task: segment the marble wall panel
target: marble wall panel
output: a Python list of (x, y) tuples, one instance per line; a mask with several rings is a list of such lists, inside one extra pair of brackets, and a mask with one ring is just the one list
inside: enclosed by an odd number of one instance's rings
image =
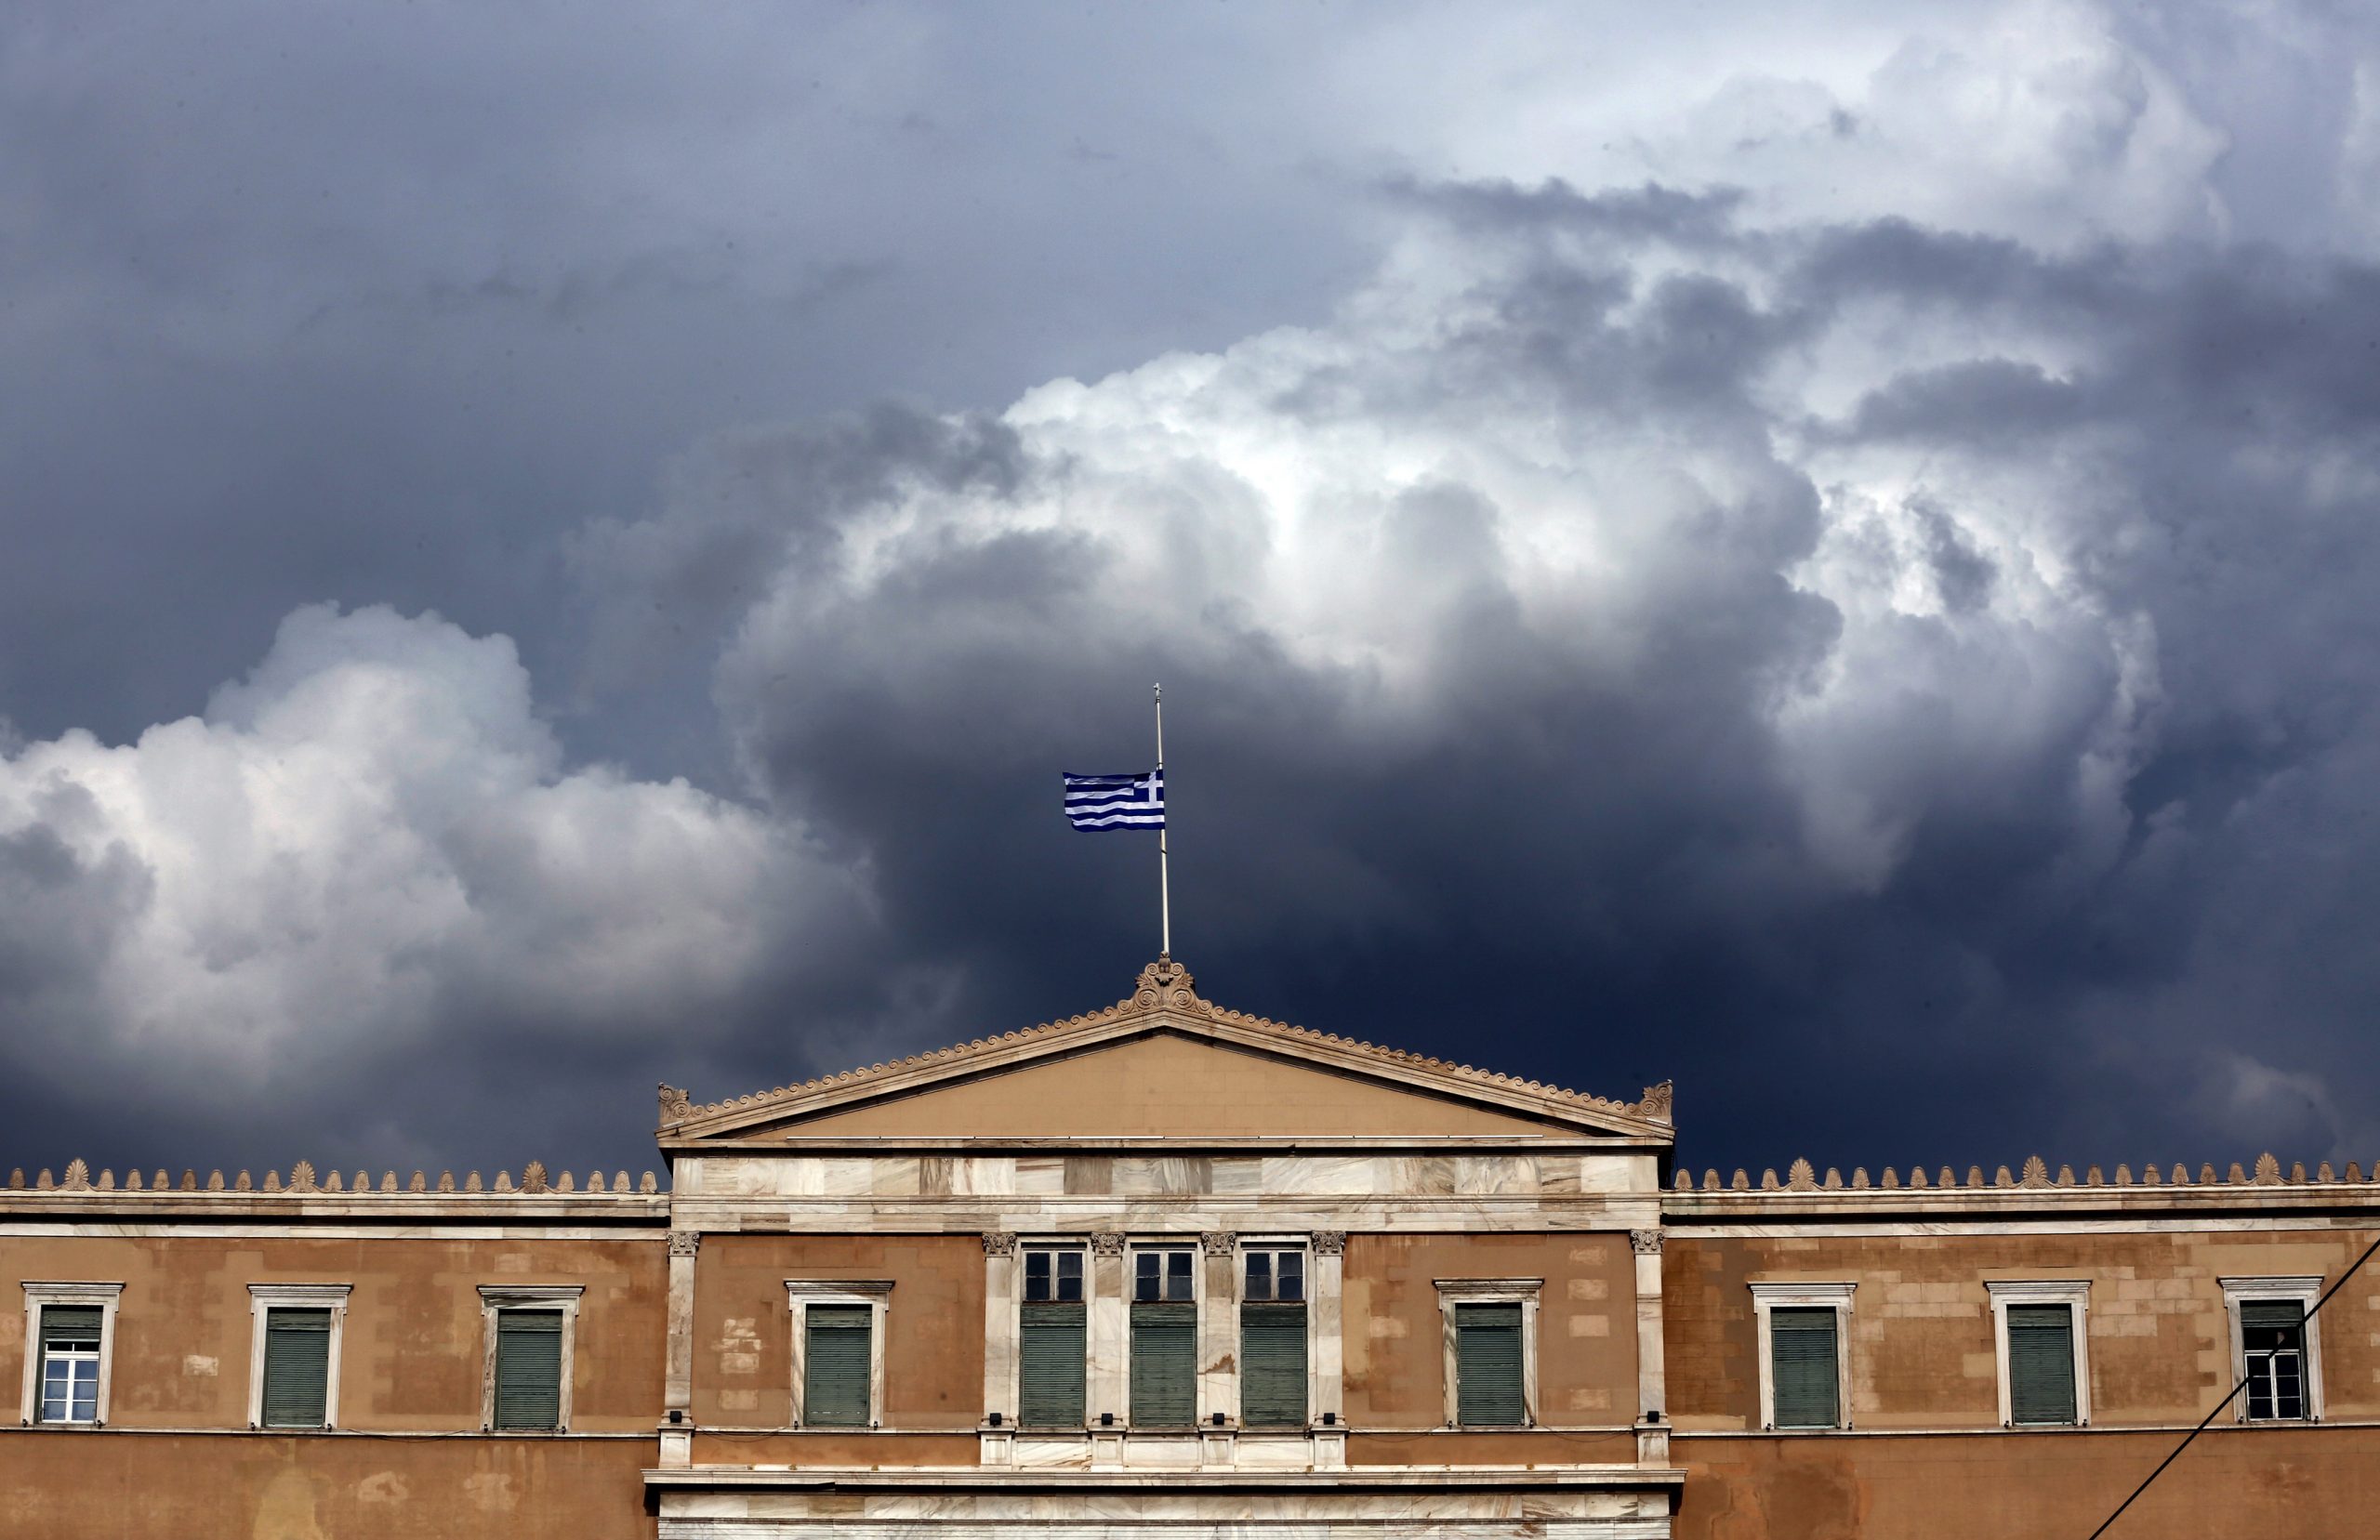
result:
[(1017, 1162), (1013, 1157), (965, 1156), (951, 1161), (951, 1191), (954, 1196), (1009, 1196), (1017, 1191)]
[(1453, 1190), (1459, 1195), (1470, 1196), (1536, 1193), (1540, 1189), (1537, 1157), (1504, 1155), (1463, 1155), (1451, 1158)]
[(1208, 1157), (1119, 1155), (1112, 1158), (1112, 1191), (1119, 1195), (1203, 1195), (1212, 1191), (1212, 1163)]

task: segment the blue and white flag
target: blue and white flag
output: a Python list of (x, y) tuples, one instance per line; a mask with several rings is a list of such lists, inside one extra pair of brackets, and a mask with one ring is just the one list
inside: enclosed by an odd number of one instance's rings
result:
[(1144, 774), (1064, 774), (1065, 812), (1073, 827), (1082, 831), (1165, 828), (1163, 771), (1161, 767)]

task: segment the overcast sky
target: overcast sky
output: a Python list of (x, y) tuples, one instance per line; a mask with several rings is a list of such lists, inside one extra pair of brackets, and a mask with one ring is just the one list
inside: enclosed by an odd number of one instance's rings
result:
[(654, 1082), (714, 1099), (1108, 1004), (1157, 949), (1153, 842), (1066, 830), (1057, 772), (1146, 768), (1151, 680), (1167, 684), (1176, 953), (1224, 1005), (1609, 1095), (1675, 1077), (1682, 1159), (1700, 1166), (2335, 1159), (2380, 1158), (2380, 24), (2342, 5), (121, 5), (69, 0), (0, 11), (0, 1165), (638, 1166), (651, 1160)]

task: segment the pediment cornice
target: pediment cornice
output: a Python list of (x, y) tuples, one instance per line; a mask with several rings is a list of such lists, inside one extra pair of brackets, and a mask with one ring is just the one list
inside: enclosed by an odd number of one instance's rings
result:
[(1099, 1010), (706, 1105), (693, 1102), (685, 1090), (661, 1086), (659, 1138), (667, 1144), (735, 1139), (750, 1130), (1068, 1054), (1142, 1034), (1166, 1031), (1330, 1069), (1446, 1098), (1494, 1106), (1586, 1132), (1666, 1144), (1673, 1141), (1671, 1083), (1651, 1086), (1635, 1101), (1623, 1101), (1275, 1020), (1222, 1007), (1198, 994), (1192, 975), (1180, 962), (1162, 957), (1142, 968), (1132, 994)]

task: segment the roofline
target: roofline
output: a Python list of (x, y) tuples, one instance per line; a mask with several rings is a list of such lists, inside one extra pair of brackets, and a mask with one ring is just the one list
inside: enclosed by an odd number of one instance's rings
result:
[(879, 1156), (913, 1153), (960, 1156), (1082, 1154), (1098, 1151), (1173, 1154), (1310, 1152), (1346, 1154), (1379, 1152), (1544, 1152), (1599, 1153), (1667, 1152), (1671, 1141), (1628, 1134), (1593, 1134), (1551, 1129), (1542, 1135), (1527, 1131), (1490, 1134), (1384, 1135), (1367, 1134), (991, 1136), (967, 1135), (803, 1135), (798, 1127), (784, 1134), (748, 1138), (685, 1137), (665, 1132), (656, 1142), (668, 1155), (763, 1152), (777, 1154)]
[(1099, 1011), (719, 1103), (697, 1106), (675, 1087), (661, 1086), (661, 1123), (655, 1136), (665, 1148), (677, 1149), (764, 1124), (889, 1099), (962, 1076), (972, 1078), (1083, 1050), (1156, 1028), (1332, 1069), (1357, 1077), (1518, 1112), (1542, 1120), (1666, 1147), (1673, 1143), (1669, 1083), (1647, 1088), (1641, 1101), (1625, 1103), (1228, 1010), (1198, 996), (1187, 969), (1163, 956), (1143, 969), (1134, 994)]

